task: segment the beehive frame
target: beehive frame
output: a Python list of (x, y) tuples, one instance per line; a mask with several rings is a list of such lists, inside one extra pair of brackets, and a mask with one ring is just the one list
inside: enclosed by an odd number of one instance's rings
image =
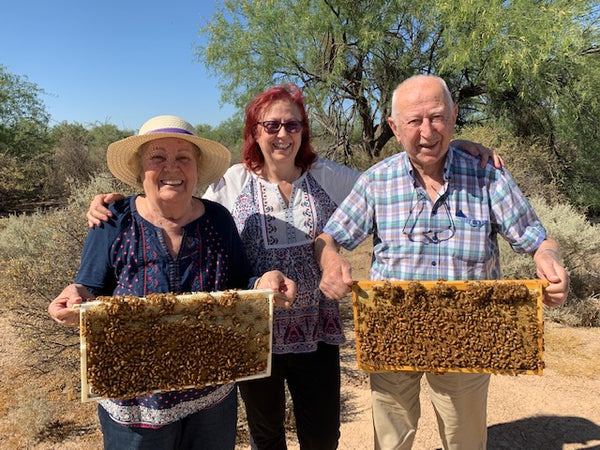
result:
[(242, 290), (178, 295), (170, 294), (153, 294), (146, 297), (99, 297), (94, 301), (80, 305), (81, 400), (85, 402), (105, 398), (128, 398), (141, 395), (267, 377), (271, 371), (271, 360), (274, 290)]
[[(547, 282), (540, 280), (483, 280), (479, 281), (422, 281), (418, 282), (398, 281), (358, 281), (353, 284), (353, 306), (356, 337), (357, 361), (360, 369), (371, 372), (400, 371), (450, 372), (542, 375), (543, 369), (543, 294)], [(468, 295), (472, 292), (492, 292), (496, 289), (510, 293), (513, 287), (518, 294), (513, 298), (505, 298), (501, 301), (481, 298), (483, 294), (474, 301)], [(401, 298), (403, 294), (411, 290), (413, 296), (416, 288), (423, 290), (419, 300)], [(392, 292), (397, 298), (390, 302), (382, 292)], [(449, 297), (453, 296), (462, 300), (457, 302)], [(433, 292), (439, 300), (432, 301)]]

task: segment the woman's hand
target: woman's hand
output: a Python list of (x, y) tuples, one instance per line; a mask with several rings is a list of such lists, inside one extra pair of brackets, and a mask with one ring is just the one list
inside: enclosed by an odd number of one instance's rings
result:
[(101, 226), (103, 222), (107, 222), (112, 215), (110, 211), (106, 206), (109, 204), (124, 198), (123, 194), (115, 193), (110, 193), (108, 194), (99, 194), (94, 197), (86, 214), (86, 217), (88, 221), (88, 227), (92, 228), (95, 226)]
[(297, 288), (296, 283), (292, 280), (288, 278), (280, 271), (274, 270), (265, 273), (260, 277), (255, 286), (255, 289), (268, 289), (276, 291), (275, 300), (275, 306), (277, 306), (289, 308), (295, 299)]
[(58, 323), (64, 326), (79, 326), (79, 310), (73, 307), (73, 305), (80, 304), (95, 297), (83, 286), (78, 284), (71, 284), (64, 288), (62, 292), (51, 302), (48, 308), (49, 315)]
[(483, 169), (491, 157), (494, 165), (497, 169), (501, 169), (504, 165), (502, 158), (497, 154), (490, 149), (486, 147), (479, 143), (471, 142), (473, 141), (458, 139), (456, 139), (451, 142), (451, 146), (457, 147), (469, 153), (473, 156), (479, 156), (481, 159), (480, 167)]

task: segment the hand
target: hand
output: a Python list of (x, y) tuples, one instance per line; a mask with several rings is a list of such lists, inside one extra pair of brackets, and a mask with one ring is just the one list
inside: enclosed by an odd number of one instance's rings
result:
[(292, 280), (288, 278), (280, 271), (275, 270), (264, 273), (259, 279), (254, 289), (269, 289), (276, 292), (274, 299), (275, 300), (274, 305), (280, 307), (284, 307), (289, 308), (295, 299), (297, 288), (296, 283)]
[(315, 257), (319, 263), (322, 269), (322, 274), (319, 288), (327, 298), (334, 300), (340, 300), (351, 291), (352, 282), (351, 267), (348, 261), (338, 253), (338, 245), (331, 235), (322, 232), (315, 240), (314, 246), (315, 252)]
[(88, 221), (88, 227), (92, 228), (95, 226), (101, 226), (103, 222), (107, 222), (112, 215), (111, 211), (105, 206), (116, 201), (124, 198), (124, 196), (118, 193), (110, 193), (108, 194), (99, 194), (95, 196), (90, 204), (90, 207), (86, 214), (86, 217)]
[(495, 169), (501, 169), (504, 165), (502, 158), (497, 154), (490, 149), (486, 147), (481, 144), (466, 140), (456, 139), (451, 142), (451, 146), (452, 145), (470, 153), (473, 156), (480, 156), (481, 160), (480, 167), (483, 168), (485, 167), (490, 157), (492, 158)]
[(563, 305), (566, 300), (568, 295), (570, 283), (568, 274), (559, 261), (559, 252), (558, 247), (554, 241), (546, 239), (540, 247), (536, 251), (533, 256), (536, 267), (536, 274), (540, 279), (547, 280), (549, 284), (546, 288), (543, 303), (550, 307), (557, 307)]
[(350, 292), (353, 281), (351, 271), (351, 267), (348, 261), (336, 252), (327, 256), (327, 263), (323, 265), (322, 275), (319, 288), (327, 298), (334, 300), (340, 300)]
[(82, 285), (72, 284), (64, 288), (62, 292), (51, 302), (48, 308), (49, 315), (58, 323), (64, 326), (75, 326), (79, 325), (79, 310), (73, 307), (73, 305), (83, 303), (83, 302), (93, 298), (92, 294)]

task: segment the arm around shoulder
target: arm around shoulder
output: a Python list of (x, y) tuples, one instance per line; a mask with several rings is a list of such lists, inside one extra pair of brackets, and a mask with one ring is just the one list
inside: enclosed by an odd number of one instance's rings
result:
[(107, 208), (109, 204), (124, 198), (123, 194), (117, 193), (111, 193), (107, 194), (97, 194), (90, 203), (89, 209), (86, 214), (89, 229), (95, 226), (101, 226), (103, 222), (107, 222), (112, 215), (112, 212)]

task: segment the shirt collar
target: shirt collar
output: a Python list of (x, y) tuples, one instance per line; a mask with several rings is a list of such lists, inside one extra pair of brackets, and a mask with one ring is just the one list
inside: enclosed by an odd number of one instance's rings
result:
[[(443, 177), (445, 184), (452, 178), (452, 173), (451, 168), (454, 157), (454, 153), (455, 149), (451, 146), (450, 146), (446, 155), (445, 161), (443, 169)], [(403, 155), (402, 161), (407, 171), (410, 175), (413, 182), (413, 187), (417, 188), (418, 183), (414, 174), (414, 169), (405, 151)]]
[(454, 147), (450, 146), (446, 155), (446, 158), (443, 171), (443, 177), (445, 182), (448, 182), (452, 177), (452, 169), (451, 171), (452, 164), (454, 157)]

